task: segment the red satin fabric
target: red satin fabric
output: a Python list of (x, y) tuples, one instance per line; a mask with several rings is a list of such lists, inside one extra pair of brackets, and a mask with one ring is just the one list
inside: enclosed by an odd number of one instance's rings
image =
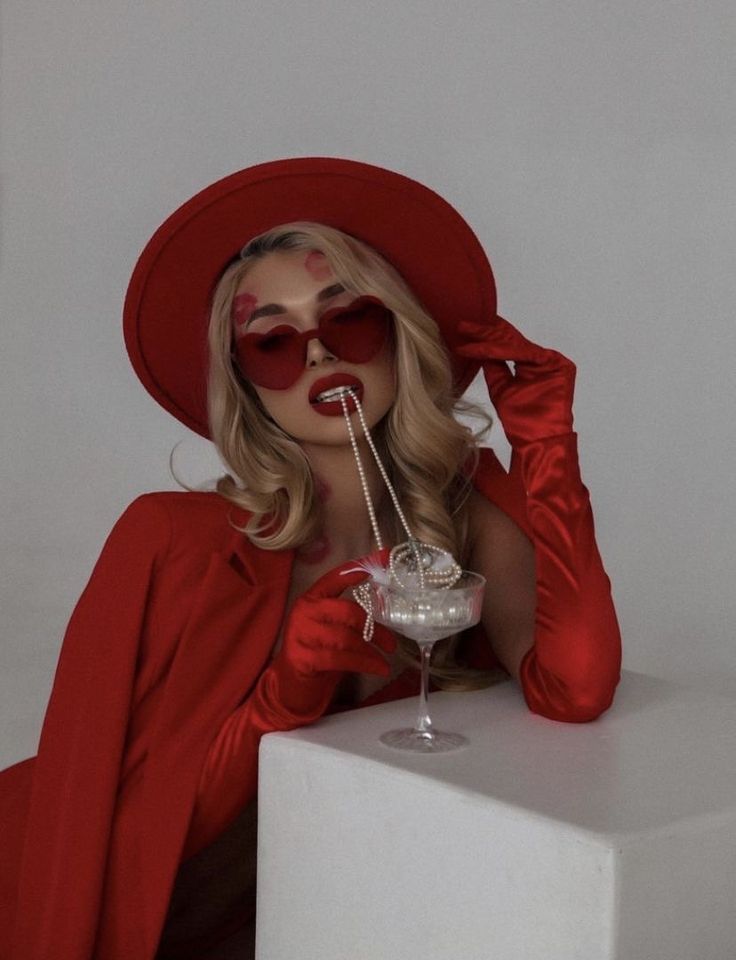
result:
[[(531, 441), (569, 433), (573, 428), (573, 401), (576, 367), (574, 363), (558, 351), (543, 347), (530, 341), (512, 324), (501, 316), (483, 324), (461, 319), (458, 333), (468, 339), (454, 349), (458, 354), (481, 361), (483, 372), (492, 402), (501, 420), (505, 434), (513, 448)], [(515, 372), (511, 373), (506, 361), (514, 362)]]
[[(0, 955), (15, 960), (59, 960), (153, 958), (191, 813), (201, 766), (211, 739), (261, 673), (276, 636), (289, 584), (292, 556), (250, 551), (228, 522), (233, 510), (216, 494), (148, 494), (132, 503), (115, 526), (73, 614), (65, 636), (32, 776), (19, 777), (14, 766), (0, 776), (0, 795), (24, 814), (2, 822), (2, 837), (21, 837), (12, 858), (20, 872), (2, 884), (9, 896), (2, 903)], [(10, 948), (12, 914), (16, 915), (14, 947)]]
[(537, 600), (534, 645), (525, 656), (520, 666), (520, 681), (529, 709), (551, 719), (572, 722), (591, 721), (610, 707), (620, 677), (621, 659), (621, 637), (611, 593), (611, 585), (597, 548), (589, 493), (580, 476), (577, 451), (577, 434), (572, 433), (527, 444), (515, 449), (516, 465), (527, 491), (527, 509), (536, 556)]
[(373, 644), (366, 644), (363, 638), (364, 612), (352, 601), (339, 596), (348, 588), (364, 581), (365, 571), (355, 569), (355, 561), (351, 560), (320, 577), (293, 605), (285, 625), (283, 643), (278, 654), (259, 677), (252, 693), (225, 722), (209, 749), (200, 777), (196, 803), (183, 853), (184, 860), (201, 850), (225, 830), (256, 792), (258, 747), (262, 734), (271, 731), (293, 729), (313, 722), (326, 712), (346, 671), (389, 677), (388, 663), (373, 645), (389, 654), (396, 649), (396, 637), (381, 624), (374, 624)]
[[(220, 830), (237, 806), (255, 795), (257, 745), (263, 731), (281, 729), (262, 701), (258, 683), (279, 630), (290, 581), (294, 552), (269, 553), (255, 549), (229, 525), (232, 507), (215, 494), (161, 493), (138, 498), (116, 524), (71, 619), (64, 642), (36, 758), (0, 773), (0, 826), (7, 841), (1, 863), (0, 955), (15, 960), (153, 960), (177, 873), (187, 855)], [(531, 710), (562, 720), (590, 719), (610, 703), (618, 677), (619, 637), (607, 580), (596, 548), (587, 492), (579, 480), (573, 437), (529, 445), (516, 452), (509, 477), (490, 450), (484, 451), (473, 483), (533, 538), (538, 559), (539, 598), (535, 646), (523, 663), (522, 687)], [(239, 740), (217, 739), (238, 710), (243, 720)], [(19, 903), (14, 949), (8, 947), (16, 890)], [(406, 695), (397, 681), (384, 695)], [(240, 779), (237, 796), (231, 793), (235, 770)]]
[(252, 692), (278, 636), (291, 578), (294, 551), (274, 553), (255, 549), (229, 522), (241, 525), (248, 519), (215, 493), (160, 493), (137, 498), (115, 524), (67, 627), (39, 743), (38, 755), (0, 772), (0, 957), (12, 960), (150, 960), (155, 955), (184, 846), (208, 749), (225, 722)]
[[(577, 366), (560, 352), (535, 344), (499, 315), (486, 325), (462, 320), (458, 326), (465, 340), (455, 352), (481, 361), (490, 396), (512, 448), (511, 474), (522, 484), (527, 496), (526, 509), (536, 556), (537, 599), (534, 644), (520, 664), (520, 681), (527, 703), (532, 711), (555, 720), (578, 722), (594, 719), (610, 706), (621, 672), (621, 637), (608, 580), (597, 548), (589, 493), (580, 476), (576, 434), (573, 430), (573, 400)], [(515, 363), (515, 374), (511, 374), (507, 361)]]

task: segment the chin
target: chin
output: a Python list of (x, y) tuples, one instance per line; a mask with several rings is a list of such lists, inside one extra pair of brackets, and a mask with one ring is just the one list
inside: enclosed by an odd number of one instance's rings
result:
[[(282, 425), (297, 443), (317, 446), (328, 446), (332, 447), (351, 446), (351, 441), (347, 428), (344, 417), (340, 416), (332, 418), (320, 418), (321, 423), (314, 428), (291, 431), (284, 425)], [(388, 409), (375, 412), (371, 416), (371, 411), (363, 409), (365, 422), (372, 436), (390, 409), (390, 405)], [(360, 440), (364, 438), (363, 426), (356, 411), (351, 415), (350, 420), (356, 439)]]
[[(327, 425), (326, 429), (304, 432), (299, 436), (294, 436), (297, 441), (304, 444), (336, 447), (345, 446), (351, 446), (351, 440), (345, 422), (343, 418), (337, 419)], [(364, 436), (363, 428), (358, 418), (355, 414), (351, 419), (354, 433), (357, 440), (362, 440)], [(373, 434), (375, 426), (366, 416), (369, 431)]]

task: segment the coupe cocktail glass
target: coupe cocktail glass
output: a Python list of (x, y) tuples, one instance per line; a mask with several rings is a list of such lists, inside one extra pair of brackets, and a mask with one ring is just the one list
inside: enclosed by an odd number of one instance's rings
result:
[(463, 571), (459, 579), (451, 587), (437, 588), (406, 588), (393, 584), (381, 583), (371, 578), (368, 582), (373, 618), (390, 629), (416, 641), (421, 652), (421, 687), (418, 717), (416, 727), (392, 730), (380, 736), (380, 741), (391, 748), (426, 753), (446, 752), (468, 744), (467, 738), (459, 734), (435, 730), (429, 715), (428, 704), (429, 667), (432, 648), (436, 641), (462, 631), (478, 623), (481, 615), (485, 578), (477, 573)]

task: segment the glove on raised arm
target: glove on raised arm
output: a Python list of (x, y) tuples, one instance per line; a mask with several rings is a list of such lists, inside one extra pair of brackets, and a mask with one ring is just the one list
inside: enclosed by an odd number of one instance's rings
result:
[(311, 723), (320, 717), (328, 707), (336, 687), (347, 670), (389, 677), (391, 667), (377, 648), (391, 654), (396, 648), (396, 637), (382, 625), (376, 624), (372, 643), (366, 643), (361, 636), (366, 613), (353, 601), (339, 598), (344, 590), (365, 580), (365, 570), (342, 574), (343, 570), (356, 565), (354, 560), (328, 572), (294, 602), (285, 627), (282, 648), (260, 676), (249, 696), (227, 719), (209, 748), (201, 773), (196, 802), (182, 858), (188, 858), (208, 844), (230, 824), (257, 789), (258, 746), (262, 736), (271, 731), (292, 729)]
[[(463, 320), (457, 328), (464, 341), (454, 352), (481, 361), (491, 400), (500, 418), (506, 435), (513, 449), (532, 441), (569, 433), (573, 430), (573, 413), (572, 408), (576, 370), (575, 364), (559, 352), (544, 348), (530, 341), (508, 321), (498, 315), (492, 322), (483, 325)], [(515, 376), (510, 370), (505, 361), (514, 361)]]
[[(579, 722), (594, 719), (609, 707), (620, 676), (621, 639), (610, 587), (596, 543), (589, 492), (581, 480), (572, 408), (576, 367), (566, 356), (532, 343), (502, 317), (487, 325), (461, 323), (461, 334), (468, 338), (455, 352), (480, 360), (491, 398), (512, 448), (511, 474), (519, 477), (527, 494), (527, 515), (531, 526), (536, 555), (537, 600), (534, 644), (520, 663), (520, 682), (529, 709), (554, 720)], [(514, 376), (505, 361), (515, 362)]]

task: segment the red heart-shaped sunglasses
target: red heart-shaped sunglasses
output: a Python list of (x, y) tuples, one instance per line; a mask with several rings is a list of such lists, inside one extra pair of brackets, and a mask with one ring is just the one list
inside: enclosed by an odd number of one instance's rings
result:
[(234, 353), (241, 371), (255, 385), (270, 389), (281, 390), (290, 388), (305, 370), (308, 341), (317, 338), (336, 357), (349, 363), (365, 363), (372, 359), (385, 343), (394, 316), (376, 296), (363, 295), (346, 306), (328, 310), (319, 319), (318, 327), (301, 332), (288, 324), (281, 324), (263, 333), (246, 333), (235, 341)]

